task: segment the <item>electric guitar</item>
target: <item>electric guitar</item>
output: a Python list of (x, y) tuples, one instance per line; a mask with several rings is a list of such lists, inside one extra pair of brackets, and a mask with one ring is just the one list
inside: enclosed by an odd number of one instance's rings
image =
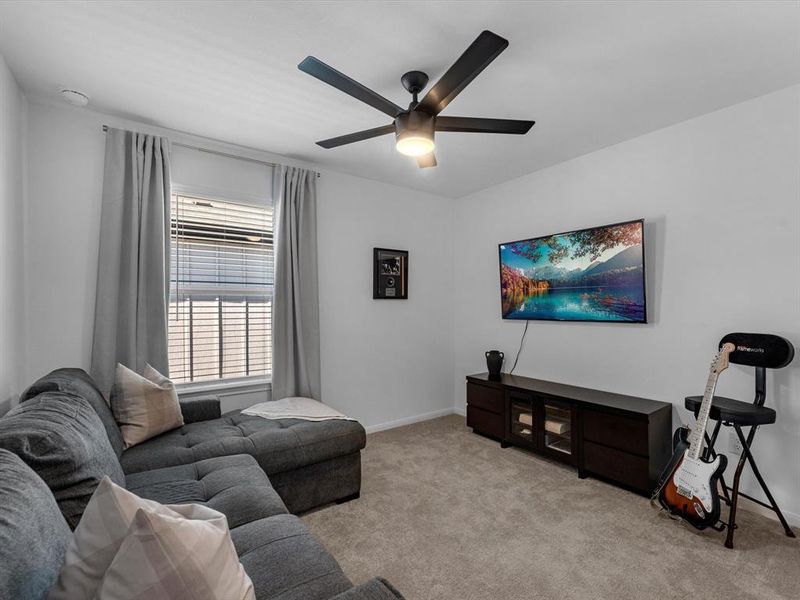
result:
[(719, 375), (728, 367), (728, 358), (730, 353), (736, 349), (733, 343), (725, 343), (712, 362), (701, 406), (698, 412), (695, 426), (691, 431), (684, 426), (676, 430), (673, 440), (673, 455), (662, 476), (662, 483), (653, 496), (664, 509), (698, 529), (714, 526), (719, 520), (720, 512), (720, 502), (718, 482), (727, 464), (727, 457), (719, 453), (713, 460), (705, 460), (702, 456), (706, 430), (715, 389)]

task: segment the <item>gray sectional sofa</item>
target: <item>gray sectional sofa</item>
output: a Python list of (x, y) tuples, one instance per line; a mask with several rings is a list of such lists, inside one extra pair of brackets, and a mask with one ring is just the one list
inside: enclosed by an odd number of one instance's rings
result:
[(366, 443), (362, 425), (352, 421), (327, 421), (318, 423), (296, 420), (271, 421), (234, 412), (222, 415), (217, 402), (205, 401), (181, 403), (186, 425), (126, 450), (111, 411), (89, 376), (79, 369), (60, 369), (40, 379), (22, 395), (20, 404), (0, 419), (0, 598), (41, 599), (57, 575), (68, 539), (99, 480), (106, 476), (140, 496), (164, 503), (202, 503), (226, 515), (239, 558), (254, 584), (258, 600), (393, 600), (403, 597), (386, 581), (376, 578), (354, 588), (337, 563), (294, 514), (320, 505), (357, 497), (360, 489), (360, 451)]

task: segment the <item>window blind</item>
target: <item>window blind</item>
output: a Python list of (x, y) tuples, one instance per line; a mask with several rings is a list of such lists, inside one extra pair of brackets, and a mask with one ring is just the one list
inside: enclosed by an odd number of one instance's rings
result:
[(272, 206), (258, 206), (174, 194), (171, 204), (171, 243), (169, 326), (169, 358), (171, 379), (179, 383), (271, 375), (271, 306), (274, 277), (273, 214)]

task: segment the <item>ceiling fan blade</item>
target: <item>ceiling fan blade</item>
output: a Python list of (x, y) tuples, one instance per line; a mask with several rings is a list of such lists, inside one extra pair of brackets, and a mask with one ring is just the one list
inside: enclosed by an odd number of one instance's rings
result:
[(437, 165), (435, 154), (432, 151), (431, 153), (417, 157), (417, 163), (420, 168), (436, 167)]
[(509, 42), (505, 39), (485, 29), (439, 80), (427, 93), (416, 108), (435, 115), (440, 112), (487, 66), (508, 46)]
[(349, 134), (317, 142), (318, 146), (328, 149), (356, 142), (384, 135), (395, 132), (395, 126), (392, 124), (375, 128)]
[(467, 132), (490, 133), (513, 134), (526, 134), (536, 122), (532, 121), (503, 119), (459, 117), (441, 116), (436, 118), (435, 127), (437, 131), (450, 132)]
[(404, 109), (354, 80), (329, 66), (312, 56), (308, 56), (297, 66), (300, 70), (375, 108), (388, 115), (394, 117), (401, 113)]

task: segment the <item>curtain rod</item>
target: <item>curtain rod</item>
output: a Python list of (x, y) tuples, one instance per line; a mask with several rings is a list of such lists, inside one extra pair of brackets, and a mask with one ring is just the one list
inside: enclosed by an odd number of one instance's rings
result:
[[(171, 141), (172, 145), (194, 150), (208, 153), (224, 157), (263, 165), (273, 167), (277, 167), (282, 166), (278, 163), (271, 162), (228, 153), (192, 145)], [(102, 126), (103, 132), (107, 132), (108, 128), (107, 124)], [(316, 176), (319, 178), (321, 173), (315, 172)]]

